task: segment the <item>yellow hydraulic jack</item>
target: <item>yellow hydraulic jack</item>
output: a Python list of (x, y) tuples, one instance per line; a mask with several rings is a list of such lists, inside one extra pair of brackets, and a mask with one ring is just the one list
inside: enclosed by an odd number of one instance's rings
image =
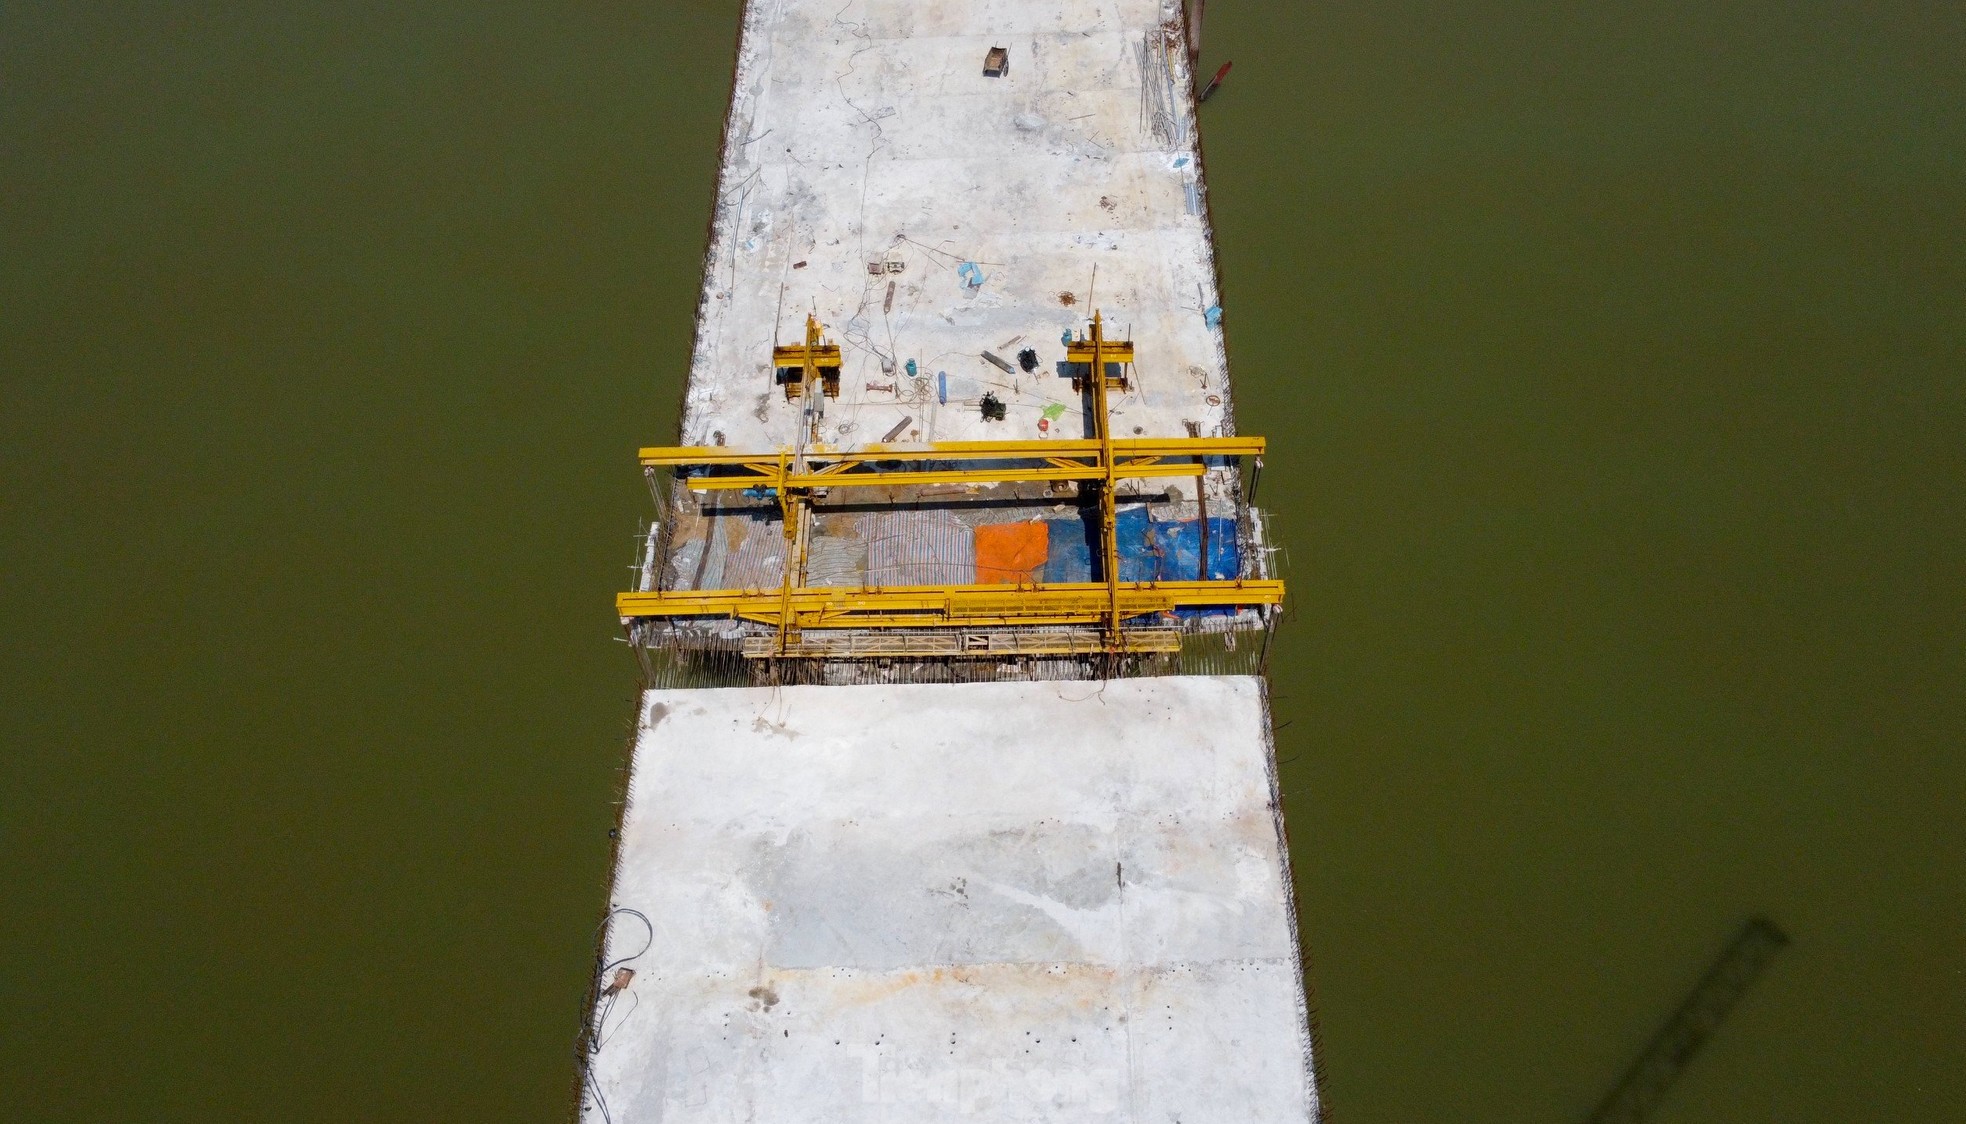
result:
[(817, 382), (827, 398), (839, 397), (843, 359), (839, 344), (822, 340), (822, 326), (810, 313), (807, 318), (805, 341), (801, 344), (774, 346), (772, 358), (775, 380), (781, 385), (788, 400), (796, 399), (804, 395), (811, 384)]

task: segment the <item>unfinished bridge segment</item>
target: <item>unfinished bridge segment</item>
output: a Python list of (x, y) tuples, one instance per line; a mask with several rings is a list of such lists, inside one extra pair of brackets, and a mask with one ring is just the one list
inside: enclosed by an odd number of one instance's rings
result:
[(1070, 1121), (1316, 1121), (1311, 1037), (1263, 673), (1285, 594), (1266, 520), (1252, 503), (1266, 445), (1235, 428), (1180, 3), (1169, 0), (750, 0), (744, 16), (679, 442), (640, 451), (657, 512), (618, 612), (645, 676), (597, 969), (581, 1046), (578, 1113), (584, 1121)]

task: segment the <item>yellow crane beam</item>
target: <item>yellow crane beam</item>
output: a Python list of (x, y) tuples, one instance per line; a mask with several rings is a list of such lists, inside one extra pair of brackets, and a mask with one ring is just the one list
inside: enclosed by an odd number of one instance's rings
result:
[[(878, 445), (850, 452), (807, 451), (808, 473), (788, 472), (783, 456), (775, 463), (754, 452), (729, 450), (721, 447), (656, 447), (640, 451), (644, 467), (711, 467), (744, 471), (686, 477), (686, 485), (694, 491), (722, 491), (754, 488), (801, 489), (840, 486), (911, 486), (945, 484), (1179, 478), (1199, 477), (1206, 471), (1202, 459), (1260, 456), (1266, 446), (1263, 438), (1155, 438), (1111, 442), (1113, 462), (1109, 473), (1103, 444), (1097, 440), (981, 442), (955, 442), (899, 448)], [(987, 459), (994, 467), (946, 468), (909, 471), (885, 466)], [(1010, 467), (1020, 461), (1042, 460), (1045, 467)], [(1169, 458), (1193, 458), (1193, 463), (1162, 463)]]
[(1110, 650), (1119, 651), (1124, 618), (1118, 573), (1117, 510), (1115, 460), (1117, 455), (1112, 434), (1108, 394), (1110, 384), (1104, 373), (1108, 355), (1101, 312), (1095, 308), (1089, 339), (1089, 378), (1083, 381), (1089, 387), (1095, 435), (1101, 446), (1099, 459), (1104, 475), (1098, 494), (1102, 529), (1102, 561), (1108, 592), (1106, 627)]
[[(964, 460), (1009, 460), (1098, 457), (1104, 447), (1098, 439), (948, 442), (899, 445), (874, 444), (843, 451), (815, 445), (805, 451), (809, 461), (815, 463), (862, 462), (910, 462)], [(1130, 456), (1236, 458), (1263, 455), (1267, 448), (1265, 438), (1239, 436), (1210, 438), (1130, 438), (1110, 442), (1115, 455)], [(638, 452), (644, 467), (730, 466), (769, 462), (779, 455), (714, 446), (645, 447)]]
[[(692, 477), (685, 482), (692, 491), (725, 491), (755, 488), (806, 489), (820, 488), (1091, 480), (1105, 480), (1105, 469), (1096, 466), (896, 472), (812, 473), (803, 475), (778, 473), (773, 466), (746, 466), (754, 469), (748, 474)], [(1200, 477), (1205, 471), (1204, 465), (1123, 464), (1115, 468), (1114, 475), (1117, 479), (1176, 478)]]
[(925, 626), (987, 626), (1107, 624), (1116, 610), (1122, 620), (1182, 608), (1271, 606), (1281, 604), (1284, 583), (1268, 579), (1180, 582), (1108, 582), (860, 588), (817, 587), (636, 592), (618, 594), (617, 609), (623, 618), (736, 618), (778, 627), (805, 629)]

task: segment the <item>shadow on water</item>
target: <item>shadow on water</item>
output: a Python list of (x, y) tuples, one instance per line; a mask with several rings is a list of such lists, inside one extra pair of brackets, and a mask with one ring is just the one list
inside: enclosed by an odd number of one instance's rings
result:
[(1768, 919), (1754, 916), (1727, 945), (1609, 1093), (1586, 1119), (1586, 1124), (1635, 1124), (1651, 1116), (1672, 1086), (1780, 950), (1791, 942), (1788, 936)]

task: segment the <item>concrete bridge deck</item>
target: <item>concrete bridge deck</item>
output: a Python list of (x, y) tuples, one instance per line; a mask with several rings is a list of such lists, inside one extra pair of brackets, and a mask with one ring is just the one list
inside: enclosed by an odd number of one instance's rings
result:
[[(899, 664), (890, 681), (860, 686), (736, 687), (644, 692), (581, 1077), (583, 1121), (914, 1122), (946, 1118), (995, 1121), (1305, 1122), (1319, 1114), (1263, 681), (1245, 675), (966, 683), (907, 682)], [(751, 0), (745, 15), (681, 436), (686, 444), (763, 450), (800, 444), (812, 399), (790, 400), (773, 380), (772, 344), (792, 340), (811, 312), (844, 347), (841, 392), (818, 421), (816, 441), (845, 450), (872, 442), (1083, 439), (1078, 397), (1060, 371), (1064, 332), (1083, 328), (1095, 305), (1134, 341), (1137, 377), (1109, 403), (1115, 437), (1215, 437), (1235, 434), (1178, 4), (1152, 0)], [(1204, 514), (1236, 513), (1241, 497), (1233, 475), (1219, 478)], [(993, 364), (1027, 347), (1039, 353), (1036, 370)], [(993, 47), (1008, 57), (1004, 74), (983, 74)], [(986, 393), (1006, 406), (1000, 421), (978, 409)]]
[[(1170, 45), (1159, 0), (756, 0), (747, 7), (682, 434), (684, 444), (768, 449), (792, 442), (800, 410), (770, 386), (770, 343), (793, 341), (812, 311), (845, 346), (841, 397), (830, 405), (819, 437), (835, 445), (875, 442), (904, 421), (901, 439), (943, 441), (1084, 436), (1037, 424), (1048, 405), (1065, 405), (1078, 426), (1078, 398), (1055, 372), (1064, 331), (1082, 329), (1095, 303), (1138, 350), (1141, 387), (1113, 401), (1114, 435), (1185, 436), (1190, 421), (1202, 437), (1233, 433), (1221, 336), (1205, 315), (1218, 301), (1196, 155), (1184, 49)], [(1039, 351), (1039, 374), (1007, 373), (981, 357), (989, 349), (1008, 359), (1024, 346)], [(1004, 422), (985, 422), (976, 404), (989, 391), (1007, 403)], [(997, 79), (981, 72), (990, 47), (1005, 47), (1010, 69)]]
[(651, 691), (644, 697), (607, 945), (610, 978), (626, 967), (634, 977), (596, 1010), (586, 1120), (785, 1122), (970, 1120), (1061, 1121), (1305, 1122), (1314, 1116), (1304, 1002), (1261, 680), (1193, 676), (1109, 681)]

